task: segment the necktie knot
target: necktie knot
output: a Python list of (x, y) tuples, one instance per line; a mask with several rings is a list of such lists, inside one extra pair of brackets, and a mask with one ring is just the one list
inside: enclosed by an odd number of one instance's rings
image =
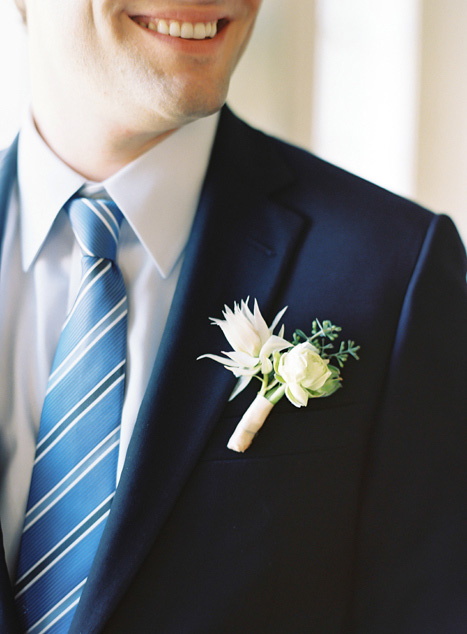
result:
[(121, 223), (123, 219), (123, 215), (114, 202), (109, 200), (78, 198), (73, 198), (64, 206), (68, 213), (74, 234), (84, 256), (95, 257), (115, 261)]

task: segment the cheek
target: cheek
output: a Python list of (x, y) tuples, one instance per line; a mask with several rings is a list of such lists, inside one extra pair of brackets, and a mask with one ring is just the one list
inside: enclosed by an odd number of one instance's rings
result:
[(250, 0), (249, 4), (250, 12), (253, 18), (253, 22), (255, 20), (260, 9), (262, 2), (262, 0)]
[(248, 7), (249, 11), (255, 14), (258, 12), (260, 7), (262, 3), (262, 0), (244, 0), (244, 5)]
[(252, 0), (249, 2), (247, 2), (247, 12), (248, 17), (245, 21), (244, 27), (240, 36), (238, 44), (238, 54), (236, 60), (237, 63), (244, 51), (251, 37), (254, 27), (258, 11), (261, 4), (261, 0)]

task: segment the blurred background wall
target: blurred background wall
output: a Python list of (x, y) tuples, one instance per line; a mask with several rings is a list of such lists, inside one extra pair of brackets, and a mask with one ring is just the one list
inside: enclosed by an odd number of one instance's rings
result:
[[(264, 0), (255, 34), (233, 80), (229, 101), (232, 108), (254, 125), (311, 150), (326, 159), (398, 193), (413, 199), (435, 210), (450, 213), (467, 243), (467, 37), (467, 0)], [(0, 106), (0, 145), (4, 146), (13, 138), (27, 105), (26, 40), (12, 0), (0, 0), (0, 80), (2, 87)]]
[(413, 199), (435, 210), (450, 213), (467, 242), (467, 0), (286, 0), (264, 0), (254, 38), (234, 77), (229, 101), (235, 110), (253, 124), (313, 151), (324, 158), (398, 193)]

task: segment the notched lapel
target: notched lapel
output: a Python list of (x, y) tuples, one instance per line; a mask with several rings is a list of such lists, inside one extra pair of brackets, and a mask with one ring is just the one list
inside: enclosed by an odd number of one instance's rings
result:
[[(209, 316), (220, 317), (223, 306), (250, 297), (257, 298), (266, 319), (270, 322), (278, 308), (278, 290), (304, 225), (304, 219), (275, 201), (273, 192), (290, 181), (290, 176), (278, 158), (268, 155), (258, 144), (257, 137), (228, 113), (224, 113), (200, 203), (185, 254), (182, 270), (162, 342), (129, 448), (124, 468), (98, 553), (73, 621), (71, 632), (98, 632), (116, 605), (150, 549), (196, 463), (235, 384), (235, 378), (220, 365), (206, 359), (197, 361), (197, 357), (208, 352), (217, 353), (227, 345), (220, 329), (209, 324)], [(275, 173), (271, 183), (264, 177), (267, 171)]]

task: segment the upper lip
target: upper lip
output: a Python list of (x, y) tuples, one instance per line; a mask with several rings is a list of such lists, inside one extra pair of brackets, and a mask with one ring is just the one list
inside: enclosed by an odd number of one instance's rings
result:
[(204, 23), (229, 19), (225, 12), (222, 12), (218, 9), (212, 7), (200, 8), (183, 8), (177, 9), (172, 7), (165, 9), (158, 9), (155, 13), (153, 9), (132, 12), (128, 12), (129, 18), (138, 18), (152, 20), (161, 20), (197, 23)]

